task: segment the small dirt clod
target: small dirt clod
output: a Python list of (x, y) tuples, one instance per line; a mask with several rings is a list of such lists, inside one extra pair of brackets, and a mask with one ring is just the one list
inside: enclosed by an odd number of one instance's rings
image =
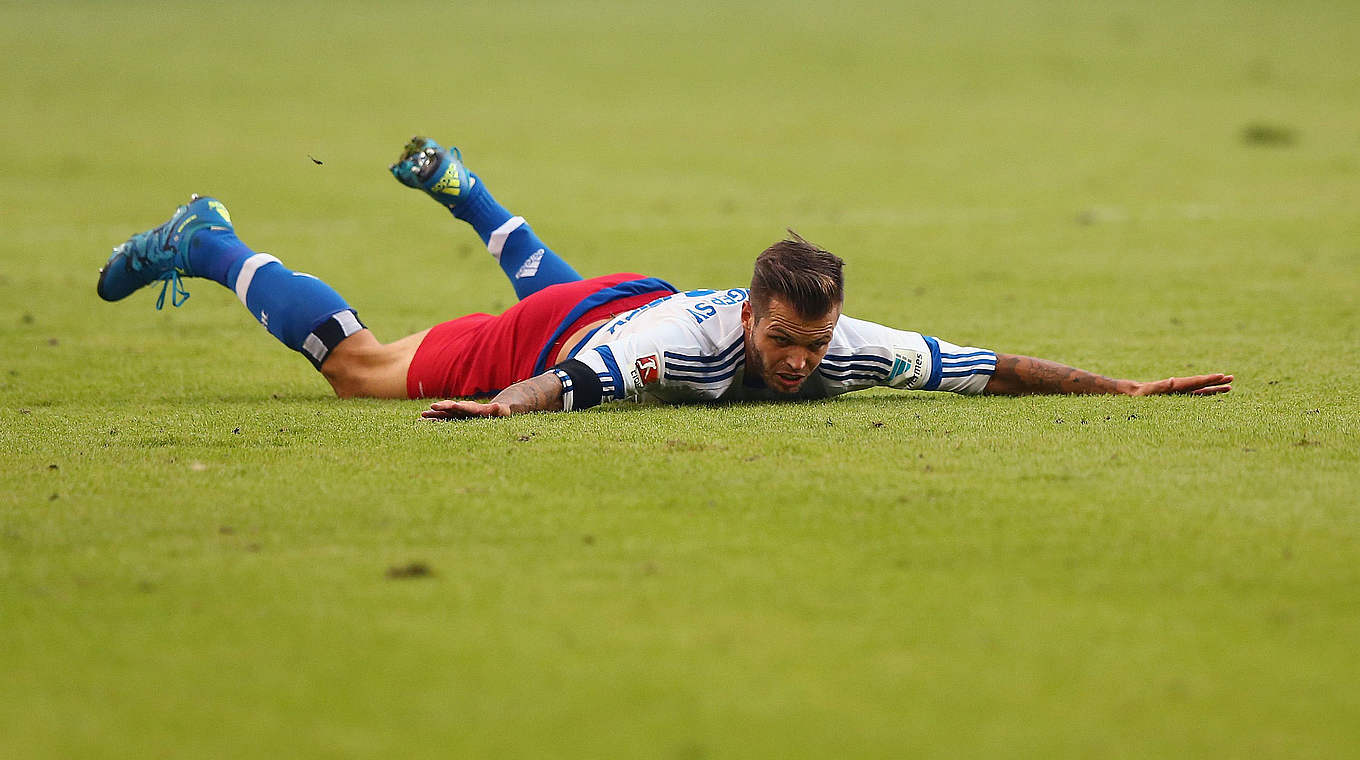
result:
[(390, 579), (407, 579), (429, 577), (433, 575), (432, 569), (424, 563), (418, 562), (412, 562), (405, 565), (390, 566), (386, 572), (386, 576)]
[(1285, 125), (1260, 122), (1254, 122), (1243, 126), (1240, 136), (1242, 141), (1248, 145), (1270, 147), (1284, 147), (1292, 145), (1297, 141), (1297, 132), (1291, 127)]

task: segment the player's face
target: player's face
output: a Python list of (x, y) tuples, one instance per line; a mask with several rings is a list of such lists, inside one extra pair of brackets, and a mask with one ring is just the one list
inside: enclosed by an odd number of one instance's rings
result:
[(840, 312), (839, 305), (823, 316), (811, 319), (804, 318), (792, 307), (777, 297), (771, 297), (766, 311), (757, 318), (750, 301), (743, 305), (742, 320), (746, 338), (747, 372), (755, 372), (769, 388), (781, 393), (796, 393), (816, 369), (827, 352)]

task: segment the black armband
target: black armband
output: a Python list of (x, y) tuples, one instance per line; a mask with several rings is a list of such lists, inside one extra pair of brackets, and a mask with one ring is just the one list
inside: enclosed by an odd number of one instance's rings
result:
[(569, 359), (554, 366), (550, 371), (562, 382), (563, 394), (563, 410), (568, 411), (584, 409), (600, 405), (602, 398), (602, 385), (595, 371), (583, 362), (575, 359)]

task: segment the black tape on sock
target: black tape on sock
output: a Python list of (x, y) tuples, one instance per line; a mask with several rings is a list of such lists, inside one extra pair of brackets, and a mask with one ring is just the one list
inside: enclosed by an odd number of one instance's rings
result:
[(320, 370), (322, 364), (334, 348), (351, 335), (365, 328), (354, 310), (350, 309), (334, 314), (313, 330), (304, 341), (301, 351), (313, 364), (316, 369)]

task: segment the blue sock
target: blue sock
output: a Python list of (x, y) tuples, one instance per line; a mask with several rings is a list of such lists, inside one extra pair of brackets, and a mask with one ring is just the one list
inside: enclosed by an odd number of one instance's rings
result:
[(522, 299), (550, 285), (581, 280), (581, 276), (568, 264), (541, 241), (522, 217), (514, 216), (497, 202), (480, 179), (476, 178), (466, 197), (458, 203), (453, 212), (455, 216), (469, 223), (486, 245), (510, 280), (518, 298)]
[(190, 248), (189, 267), (194, 276), (211, 279), (234, 291), (253, 316), (273, 335), (289, 348), (304, 354), (318, 369), (332, 349), (347, 337), (364, 328), (355, 313), (334, 289), (314, 276), (290, 271), (274, 256), (253, 252), (229, 230), (204, 230), (195, 235)]
[(233, 267), (239, 268), (240, 263), (256, 253), (240, 240), (232, 230), (207, 228), (199, 231), (192, 239), (188, 258), (189, 269), (193, 276), (210, 279), (227, 287), (232, 287), (228, 279), (228, 274)]

